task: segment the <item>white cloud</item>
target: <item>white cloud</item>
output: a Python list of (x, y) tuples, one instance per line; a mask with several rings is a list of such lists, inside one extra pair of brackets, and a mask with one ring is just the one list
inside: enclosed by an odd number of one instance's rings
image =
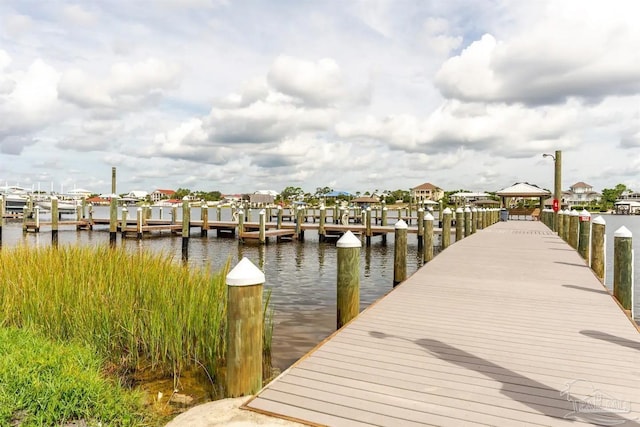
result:
[(283, 55), (276, 59), (267, 76), (269, 84), (276, 90), (284, 94), (301, 99), (305, 104), (323, 106), (332, 105), (342, 100), (346, 95), (342, 74), (338, 65), (333, 59), (326, 58), (313, 62), (303, 60)]
[(63, 74), (59, 85), (60, 97), (82, 108), (134, 109), (143, 106), (150, 101), (155, 103), (164, 90), (172, 89), (177, 86), (180, 70), (179, 66), (154, 58), (149, 59), (131, 64), (124, 62), (118, 62), (111, 66), (109, 75), (104, 79), (96, 78), (89, 72), (78, 68), (70, 69)]
[(29, 136), (50, 124), (58, 116), (56, 87), (60, 75), (50, 66), (40, 59), (35, 60), (25, 71), (9, 71), (8, 66), (11, 62), (9, 55), (4, 52), (0, 51), (0, 60), (5, 64), (0, 70), (0, 114), (3, 118), (0, 122), (0, 149), (11, 154), (19, 154), (25, 146), (34, 144), (36, 140)]
[(486, 34), (479, 40), (472, 43), (459, 54), (445, 62), (437, 73), (435, 82), (444, 96), (466, 101), (519, 102), (534, 105), (563, 102), (572, 96), (598, 101), (609, 95), (630, 95), (640, 93), (640, 49), (630, 50), (628, 46), (638, 46), (640, 42), (640, 28), (632, 17), (640, 13), (640, 4), (623, 2), (626, 7), (631, 9), (622, 14), (609, 4), (592, 2), (587, 6), (581, 1), (548, 2), (543, 18), (521, 29), (519, 33), (507, 40), (497, 40), (490, 34)]
[(71, 24), (78, 25), (88, 26), (95, 23), (97, 18), (93, 13), (84, 8), (78, 4), (73, 4), (71, 5), (67, 5), (63, 7), (63, 12), (65, 16)]

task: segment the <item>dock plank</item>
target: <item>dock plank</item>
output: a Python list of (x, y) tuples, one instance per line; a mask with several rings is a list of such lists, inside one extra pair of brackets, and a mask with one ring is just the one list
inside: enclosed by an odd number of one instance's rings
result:
[[(454, 244), (277, 378), (243, 407), (269, 414), (324, 425), (351, 425), (356, 422), (371, 425), (462, 425), (475, 423), (485, 425), (587, 425), (595, 423), (637, 425), (640, 415), (640, 334), (576, 252), (538, 221), (498, 223)], [(598, 402), (619, 403), (617, 408), (598, 407)], [(585, 408), (601, 410), (588, 412)]]

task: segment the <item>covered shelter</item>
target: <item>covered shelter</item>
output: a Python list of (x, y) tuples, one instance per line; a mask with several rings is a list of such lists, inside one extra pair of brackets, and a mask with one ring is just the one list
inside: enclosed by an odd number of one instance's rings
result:
[[(544, 204), (544, 200), (550, 196), (551, 192), (535, 185), (524, 182), (516, 183), (509, 187), (500, 190), (495, 193), (501, 197), (501, 207), (509, 210), (509, 217), (536, 217), (536, 209), (537, 209), (538, 215)], [(538, 208), (531, 208), (512, 206), (511, 201), (519, 199), (532, 199), (536, 197), (539, 201)]]

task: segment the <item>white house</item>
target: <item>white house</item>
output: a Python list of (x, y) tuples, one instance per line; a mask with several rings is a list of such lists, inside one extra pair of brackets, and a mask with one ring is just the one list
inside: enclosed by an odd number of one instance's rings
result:
[(578, 182), (569, 187), (569, 191), (563, 192), (563, 200), (569, 207), (577, 205), (584, 205), (589, 203), (592, 201), (599, 201), (601, 197), (601, 194), (593, 190), (592, 186), (584, 182)]

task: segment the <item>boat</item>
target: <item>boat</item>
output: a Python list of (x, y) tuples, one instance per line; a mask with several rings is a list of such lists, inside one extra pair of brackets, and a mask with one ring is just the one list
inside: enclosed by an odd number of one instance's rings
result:
[(6, 186), (0, 188), (0, 194), (3, 198), (3, 202), (5, 206), (5, 211), (10, 214), (22, 213), (25, 206), (27, 206), (29, 199), (27, 192), (23, 187), (11, 186), (6, 185)]
[[(63, 214), (75, 213), (78, 205), (77, 201), (68, 201), (58, 200), (58, 213)], [(40, 208), (47, 211), (51, 211), (52, 205), (50, 198), (46, 200), (38, 201), (37, 204)]]

